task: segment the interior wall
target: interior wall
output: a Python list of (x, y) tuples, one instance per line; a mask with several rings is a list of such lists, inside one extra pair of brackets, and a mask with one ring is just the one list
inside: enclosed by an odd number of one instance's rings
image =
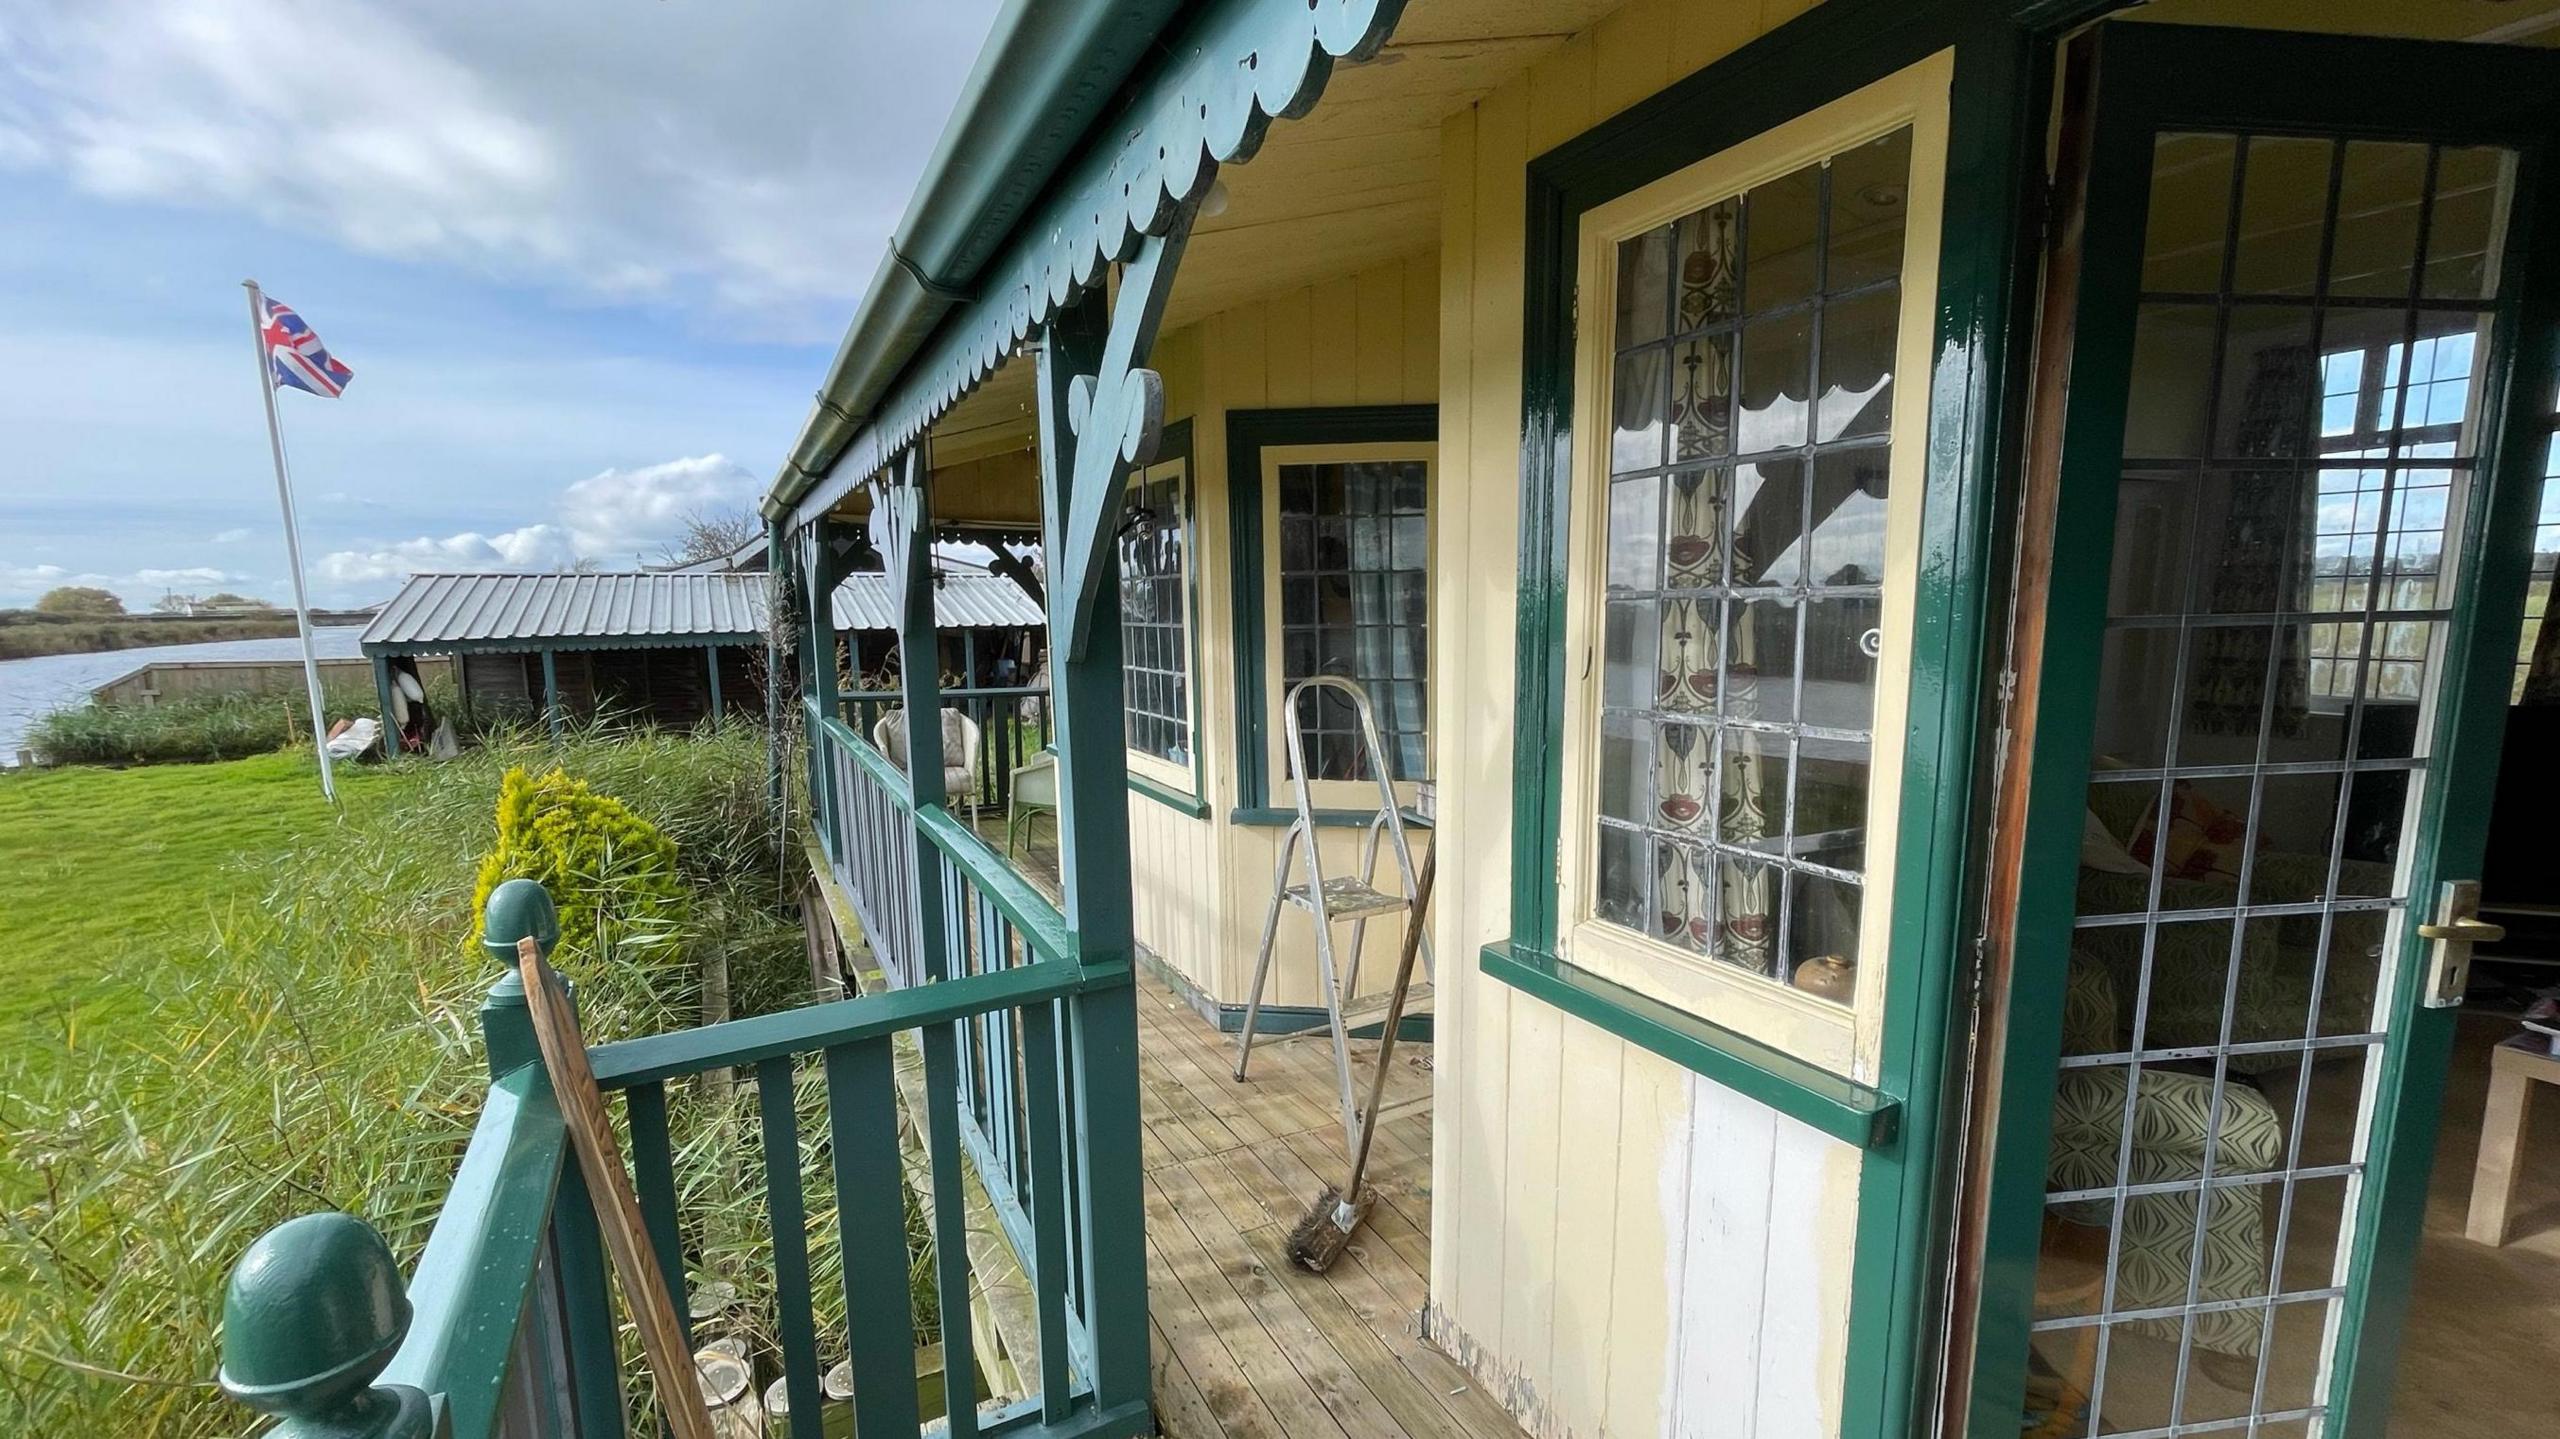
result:
[[(1236, 761), (1237, 662), (1227, 495), (1226, 419), (1230, 410), (1430, 402), (1438, 398), (1438, 266), (1428, 250), (1215, 314), (1160, 338), (1152, 360), (1165, 379), (1167, 421), (1192, 420), (1195, 746), (1202, 756), (1203, 818), (1193, 818), (1149, 796), (1131, 793), (1130, 822), (1138, 939), (1216, 1004), (1241, 1006), (1247, 998), (1283, 829), (1234, 823), (1228, 816), (1241, 803)], [(1321, 1004), (1311, 925), (1302, 911), (1284, 912), (1267, 1005), (1312, 1007)], [(1391, 977), (1401, 926), (1372, 924), (1363, 953), (1362, 992), (1382, 989)], [(1330, 874), (1356, 863), (1359, 832), (1331, 828), (1320, 833)], [(1418, 863), (1429, 835), (1411, 830)]]
[(1433, 925), (1440, 966), (1430, 1332), (1540, 1436), (1836, 1433), (1842, 1389), (1858, 1152), (1482, 975), (1473, 956), (1509, 931), (1525, 166), (1529, 159), (1811, 7), (1796, 0), (1635, 0), (1442, 127), (1441, 485), (1434, 622), (1435, 764), (1447, 852)]

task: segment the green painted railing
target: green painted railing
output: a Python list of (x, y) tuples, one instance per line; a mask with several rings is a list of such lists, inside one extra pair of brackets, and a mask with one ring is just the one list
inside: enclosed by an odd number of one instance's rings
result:
[[(972, 829), (942, 807), (909, 808), (905, 773), (849, 726), (812, 710), (808, 730), (839, 807), (816, 818), (831, 831), (835, 873), (872, 939), (874, 953), (891, 982), (903, 987), (929, 983), (905, 902), (916, 892), (913, 836), (925, 837), (928, 861), (937, 871), (939, 952), (948, 968), (941, 985), (969, 984), (1024, 974), (1075, 954), (1074, 940), (1057, 908)], [(1027, 1055), (1028, 1037), (1012, 1013), (991, 1010), (969, 1016), (957, 1026), (957, 1136), (974, 1163), (1008, 1240), (1018, 1255), (1030, 1256), (1038, 1246), (1038, 1218), (1026, 1197), (1036, 1181), (1037, 1104), (1046, 1102), (1045, 1088), (1028, 1078), (1046, 1072)], [(1071, 1308), (1081, 1305), (1080, 1265), (1070, 1263), (1065, 1299)], [(1078, 1363), (1090, 1359), (1079, 1330), (1069, 1334)], [(1072, 1197), (1077, 1181), (1072, 1150), (1064, 1182)], [(1058, 1056), (1072, 1075), (1072, 1052)]]
[[(1118, 1061), (1132, 997), (1127, 964), (1082, 964), (1058, 913), (959, 823), (928, 808), (922, 824), (946, 885), (937, 922), (954, 974), (910, 987), (674, 1033), (590, 1046), (598, 1085), (623, 1096), (635, 1183), (653, 1250), (682, 1313), (691, 1243), (667, 1117), (668, 1082), (721, 1070), (750, 1073), (756, 1086), (780, 1360), (792, 1439), (819, 1439), (827, 1419), (802, 1159), (811, 1144), (826, 1157), (838, 1216), (832, 1243), (842, 1277), (844, 1325), (828, 1347), (848, 1354), (853, 1432), (868, 1439), (919, 1432), (895, 1050), (911, 1034), (921, 1051), (942, 1347), (955, 1405), (936, 1430), (953, 1435), (1121, 1436), (1150, 1424), (1145, 1344), (1129, 1342), (1130, 1313), (1091, 1314), (1089, 1295), (1136, 1296), (1135, 1323), (1143, 1333), (1142, 1215), (1110, 1212), (1080, 1176), (1135, 1155), (1096, 1155), (1089, 1135), (1126, 1129), (1092, 1120), (1097, 1106), (1134, 1108), (1135, 1096), (1077, 1061), (1092, 1026)], [(624, 1390), (594, 1219), (524, 1018), (521, 986), (512, 973), (494, 986), (482, 1017), (494, 1077), (480, 1122), (405, 1296), (380, 1237), (349, 1216), (309, 1216), (264, 1235), (236, 1269), (228, 1302), (223, 1383), (237, 1398), (285, 1419), (280, 1436), (624, 1436)], [(962, 1161), (974, 1160), (1035, 1291), (1037, 1352), (1012, 1356), (1029, 1395), (982, 1411), (965, 1402), (976, 1370)], [(804, 1135), (794, 1092), (806, 1082), (824, 1090), (824, 1124)], [(514, 929), (493, 906), (490, 948), (511, 954)], [(1110, 1204), (1136, 1211), (1134, 1186), (1113, 1184)]]

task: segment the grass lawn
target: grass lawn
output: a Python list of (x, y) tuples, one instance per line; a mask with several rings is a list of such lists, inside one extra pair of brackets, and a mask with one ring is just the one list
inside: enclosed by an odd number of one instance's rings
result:
[[(309, 756), (279, 754), (221, 763), (114, 770), (82, 767), (0, 775), (0, 876), (6, 876), (7, 894), (0, 897), (0, 1044), (33, 1025), (82, 1043), (101, 1025), (132, 1018), (133, 1005), (108, 965), (132, 964), (136, 955), (201, 953), (221, 908), (263, 893), (257, 861), (290, 837), (334, 822)], [(349, 765), (337, 771), (342, 801), (360, 805), (395, 778)]]

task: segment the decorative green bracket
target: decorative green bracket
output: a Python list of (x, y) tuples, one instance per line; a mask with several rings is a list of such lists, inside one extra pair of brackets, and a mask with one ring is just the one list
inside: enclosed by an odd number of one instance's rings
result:
[(1065, 405), (1065, 424), (1074, 437), (1065, 529), (1053, 562), (1068, 609), (1065, 633), (1057, 638), (1069, 660), (1086, 656), (1097, 590), (1114, 554), (1128, 470), (1154, 461), (1163, 432), (1163, 383), (1160, 375), (1140, 363), (1150, 352), (1198, 206), (1195, 200), (1178, 203), (1162, 234), (1141, 239), (1133, 259), (1125, 266), (1096, 370), (1070, 372)]

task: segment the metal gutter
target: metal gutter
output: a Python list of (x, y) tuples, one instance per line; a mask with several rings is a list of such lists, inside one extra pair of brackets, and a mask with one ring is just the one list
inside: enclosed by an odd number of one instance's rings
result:
[(904, 368), (952, 309), (970, 298), (971, 288), (1180, 8), (1179, 0), (1006, 0), (856, 313), (795, 444), (761, 506), (767, 519), (777, 518), (831, 468)]

